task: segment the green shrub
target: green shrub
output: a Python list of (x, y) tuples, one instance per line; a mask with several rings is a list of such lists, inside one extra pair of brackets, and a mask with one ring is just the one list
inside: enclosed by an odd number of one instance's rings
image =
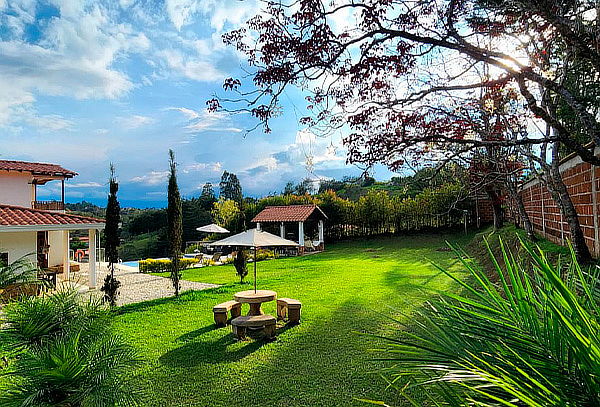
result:
[[(260, 261), (268, 259), (275, 258), (275, 254), (273, 250), (263, 249), (258, 249), (256, 255), (257, 261)], [(248, 258), (254, 260), (254, 251), (252, 250), (253, 251), (249, 251), (249, 254)]]
[[(148, 259), (144, 260), (139, 260), (139, 271), (145, 273), (152, 273), (169, 272), (171, 265), (171, 259)], [(179, 263), (181, 270), (189, 268), (198, 263), (199, 263), (199, 260), (194, 258), (181, 258)]]
[(247, 265), (248, 255), (247, 251), (243, 250), (239, 250), (236, 254), (235, 259), (234, 257), (233, 262), (236, 273), (240, 279), (240, 283), (243, 283), (244, 278), (248, 275)]
[(541, 249), (535, 250), (521, 241), (526, 257), (521, 258), (511, 255), (501, 240), (499, 245), (504, 267), (499, 266), (497, 260), (490, 251), (499, 283), (492, 282), (483, 270), (463, 253), (457, 251), (469, 276), (467, 281), (445, 270), (439, 269), (463, 287), (464, 294), (445, 294), (428, 304), (424, 311), (419, 312), (410, 329), (400, 331), (395, 338), (386, 338), (390, 341), (386, 351), (386, 359), (394, 363), (390, 370), (394, 380), (411, 380), (402, 387), (424, 386), (430, 388), (424, 393), (430, 396), (432, 405), (468, 406), (600, 406), (600, 299), (597, 274), (583, 271), (578, 264), (572, 251), (567, 265), (552, 264)]
[(0, 406), (37, 406), (41, 407), (60, 406), (95, 406), (100, 407), (137, 405), (139, 394), (129, 382), (133, 368), (138, 364), (138, 359), (132, 347), (112, 331), (112, 316), (99, 302), (92, 300), (85, 302), (76, 291), (68, 291), (46, 296), (23, 299), (6, 307), (6, 311), (0, 324), (3, 338), (14, 351), (9, 373), (13, 379), (2, 390), (0, 397)]

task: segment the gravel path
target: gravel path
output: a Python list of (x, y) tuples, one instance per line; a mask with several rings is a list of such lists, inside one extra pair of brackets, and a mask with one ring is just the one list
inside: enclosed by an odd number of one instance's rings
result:
[[(141, 273), (140, 274), (137, 268), (118, 264), (115, 268), (115, 275), (121, 283), (118, 305), (122, 305), (140, 302), (155, 299), (174, 296), (174, 292), (171, 280), (167, 278)], [(218, 287), (219, 285), (181, 280), (181, 291), (192, 290), (201, 290)], [(88, 277), (87, 270), (88, 264), (81, 264), (81, 270), (75, 273), (81, 282), (87, 282)], [(107, 272), (107, 266), (103, 262), (97, 272), (97, 282), (99, 288)], [(92, 292), (100, 293), (99, 289)]]

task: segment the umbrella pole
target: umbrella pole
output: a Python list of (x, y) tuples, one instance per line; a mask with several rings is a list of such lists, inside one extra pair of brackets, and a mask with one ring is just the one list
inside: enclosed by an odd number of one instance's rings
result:
[(257, 249), (255, 245), (254, 250), (254, 288), (255, 294), (257, 291), (257, 283), (256, 279), (257, 273), (257, 265), (256, 267), (257, 259)]

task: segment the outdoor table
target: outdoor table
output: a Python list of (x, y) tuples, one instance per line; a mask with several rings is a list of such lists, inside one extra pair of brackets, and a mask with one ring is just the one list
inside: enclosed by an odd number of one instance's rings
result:
[(234, 294), (234, 299), (241, 303), (248, 303), (250, 307), (249, 313), (247, 315), (251, 316), (262, 315), (261, 304), (264, 302), (268, 302), (276, 300), (277, 296), (276, 292), (269, 290), (245, 290), (247, 291), (238, 292)]

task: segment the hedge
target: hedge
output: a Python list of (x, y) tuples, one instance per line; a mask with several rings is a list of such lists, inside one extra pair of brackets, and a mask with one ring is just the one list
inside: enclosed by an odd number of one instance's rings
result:
[[(171, 265), (172, 263), (170, 259), (148, 259), (144, 260), (139, 260), (139, 271), (144, 273), (148, 273), (169, 272), (171, 269)], [(179, 262), (180, 266), (180, 269), (185, 269), (197, 264), (200, 260), (193, 258), (181, 258)]]

